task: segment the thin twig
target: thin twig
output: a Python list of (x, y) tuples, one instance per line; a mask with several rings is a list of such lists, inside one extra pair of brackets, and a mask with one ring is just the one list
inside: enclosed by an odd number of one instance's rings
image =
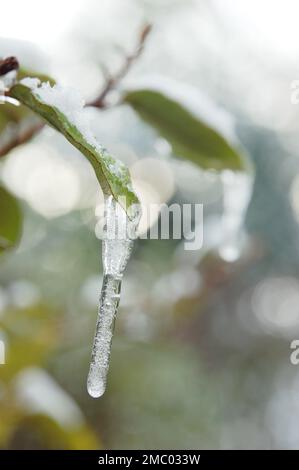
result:
[(27, 142), (35, 135), (44, 127), (44, 122), (40, 122), (25, 130), (21, 133), (17, 135), (6, 144), (0, 147), (0, 158), (4, 156), (10, 151), (14, 148), (18, 146)]
[(142, 29), (140, 33), (138, 43), (135, 51), (131, 54), (125, 57), (125, 60), (119, 71), (113, 76), (109, 76), (107, 80), (103, 89), (97, 98), (87, 105), (95, 107), (102, 109), (106, 107), (105, 101), (108, 94), (119, 85), (120, 81), (125, 77), (133, 65), (143, 52), (146, 41), (152, 29), (152, 25), (146, 24)]

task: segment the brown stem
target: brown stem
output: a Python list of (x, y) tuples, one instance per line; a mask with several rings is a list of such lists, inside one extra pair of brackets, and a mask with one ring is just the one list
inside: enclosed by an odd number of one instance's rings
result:
[(28, 141), (35, 135), (44, 127), (44, 124), (45, 123), (41, 122), (34, 125), (23, 132), (17, 135), (6, 144), (0, 147), (0, 158), (4, 156), (10, 151), (14, 148), (18, 146), (27, 142)]
[(123, 64), (117, 73), (113, 76), (109, 76), (105, 84), (103, 89), (97, 98), (87, 105), (95, 107), (102, 109), (106, 107), (105, 99), (110, 92), (118, 86), (121, 81), (128, 73), (132, 66), (141, 55), (144, 49), (145, 44), (149, 34), (152, 29), (152, 25), (146, 24), (142, 29), (139, 35), (137, 46), (134, 52), (130, 55), (126, 56)]
[(0, 60), (0, 76), (4, 75), (14, 70), (18, 70), (19, 66), (18, 60), (15, 57), (11, 56)]

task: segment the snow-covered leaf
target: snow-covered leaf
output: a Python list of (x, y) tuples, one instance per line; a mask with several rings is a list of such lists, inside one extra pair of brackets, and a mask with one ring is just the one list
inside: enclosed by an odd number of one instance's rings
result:
[(131, 186), (130, 176), (127, 168), (123, 163), (113, 158), (96, 140), (90, 130), (88, 121), (83, 109), (84, 103), (76, 90), (70, 89), (56, 85), (52, 88), (49, 83), (40, 83), (40, 80), (35, 78), (26, 78), (12, 87), (10, 90), (10, 96), (18, 100), (43, 118), (53, 127), (58, 131), (89, 160), (93, 167), (104, 194), (111, 195), (123, 206), (127, 209), (133, 204), (138, 204), (138, 200)]
[(43, 73), (40, 73), (30, 69), (22, 67), (18, 70), (17, 78), (19, 81), (27, 77), (32, 78), (37, 78), (42, 82), (49, 82), (52, 87), (56, 83), (54, 79), (48, 75)]

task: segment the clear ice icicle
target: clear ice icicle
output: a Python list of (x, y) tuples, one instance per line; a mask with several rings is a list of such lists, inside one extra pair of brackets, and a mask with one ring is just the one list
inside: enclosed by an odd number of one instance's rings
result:
[(251, 198), (253, 185), (253, 174), (248, 172), (234, 172), (227, 170), (222, 173), (223, 191), (223, 207), (222, 226), (223, 240), (219, 249), (219, 252), (223, 259), (230, 262), (234, 261), (239, 258), (242, 240), (242, 229), (248, 206)]
[(112, 196), (105, 197), (105, 221), (102, 252), (103, 266), (104, 274), (97, 321), (90, 366), (87, 382), (88, 393), (95, 398), (100, 397), (105, 392), (109, 367), (110, 353), (115, 319), (119, 303), (120, 297), (121, 284), (124, 271), (132, 250), (135, 231), (139, 220), (138, 210), (133, 220), (129, 220), (124, 210), (115, 200)]

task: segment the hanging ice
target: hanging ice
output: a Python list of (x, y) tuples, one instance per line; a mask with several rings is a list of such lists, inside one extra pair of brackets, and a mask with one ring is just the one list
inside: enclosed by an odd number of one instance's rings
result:
[[(26, 77), (20, 83), (31, 90), (37, 100), (53, 108), (66, 117), (65, 128), (74, 128), (79, 139), (76, 146), (80, 148), (87, 144), (89, 152), (91, 147), (100, 155), (93, 155), (93, 160), (101, 160), (102, 167), (100, 172), (103, 176), (105, 190), (109, 189), (113, 195), (116, 192), (118, 203), (112, 195), (105, 198), (105, 222), (102, 254), (104, 275), (97, 322), (90, 367), (87, 383), (88, 392), (93, 397), (100, 397), (105, 391), (115, 317), (117, 312), (119, 302), (122, 277), (131, 252), (136, 230), (140, 217), (138, 205), (131, 204), (127, 210), (130, 215), (121, 207), (126, 207), (127, 198), (118, 194), (121, 188), (120, 194), (133, 193), (126, 168), (121, 162), (111, 157), (99, 143), (91, 131), (89, 119), (84, 110), (85, 103), (79, 92), (71, 88), (58, 85), (51, 86), (48, 82), (41, 83), (39, 79)], [(71, 142), (78, 139), (71, 135)]]
[(88, 393), (94, 398), (102, 396), (105, 391), (109, 366), (110, 352), (116, 314), (119, 305), (122, 276), (131, 253), (135, 232), (139, 219), (138, 210), (131, 221), (127, 216), (125, 211), (115, 200), (111, 195), (105, 199), (105, 221), (102, 254), (104, 275), (97, 322), (87, 383)]
[(228, 170), (223, 172), (222, 176), (223, 188), (223, 205), (222, 228), (221, 226), (223, 240), (219, 249), (219, 252), (223, 259), (230, 262), (234, 261), (239, 257), (242, 243), (242, 228), (252, 193), (253, 181), (253, 177), (252, 173), (246, 172), (233, 172)]

